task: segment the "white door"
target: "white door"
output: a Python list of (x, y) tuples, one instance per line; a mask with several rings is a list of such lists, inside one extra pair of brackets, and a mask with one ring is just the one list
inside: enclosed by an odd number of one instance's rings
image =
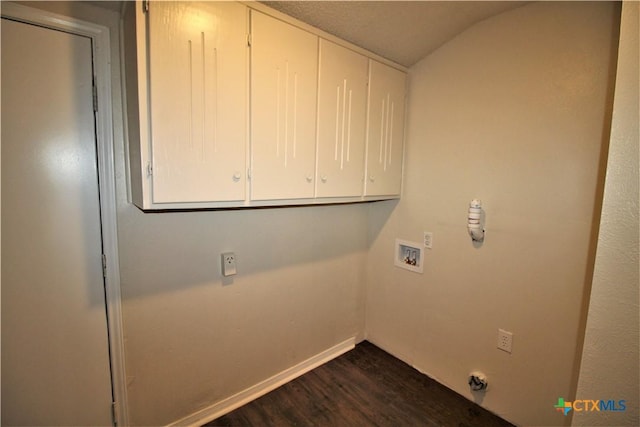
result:
[(27, 24), (2, 19), (2, 154), (2, 380), (2, 425), (112, 425), (110, 408), (112, 397), (102, 261), (102, 248), (92, 88), (92, 58), (91, 39)]
[(370, 60), (368, 121), (367, 140), (367, 155), (365, 189), (365, 196), (376, 196), (399, 195), (401, 191), (403, 159), (404, 119), (406, 73), (400, 71), (374, 60)]
[(251, 200), (310, 198), (314, 196), (314, 184), (315, 168), (318, 43), (318, 36), (256, 11), (251, 11), (251, 138), (252, 163), (251, 168)]
[(316, 197), (339, 197), (362, 196), (363, 190), (368, 71), (368, 62), (367, 57), (321, 38), (319, 52), (318, 116), (317, 185)]
[(149, 50), (152, 156), (153, 160), (153, 203), (235, 201), (245, 199), (246, 175), (247, 77), (247, 7), (237, 2), (212, 2), (196, 3), (179, 1), (175, 2), (152, 2), (149, 7), (148, 18), (149, 25), (148, 36)]

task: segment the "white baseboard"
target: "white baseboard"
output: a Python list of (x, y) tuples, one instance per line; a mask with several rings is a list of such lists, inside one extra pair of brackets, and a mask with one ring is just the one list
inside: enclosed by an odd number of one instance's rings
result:
[(168, 427), (187, 426), (191, 427), (200, 426), (209, 422), (240, 407), (241, 406), (262, 396), (282, 385), (327, 362), (341, 355), (355, 347), (355, 337), (352, 337), (304, 361), (269, 378), (236, 394), (168, 425)]

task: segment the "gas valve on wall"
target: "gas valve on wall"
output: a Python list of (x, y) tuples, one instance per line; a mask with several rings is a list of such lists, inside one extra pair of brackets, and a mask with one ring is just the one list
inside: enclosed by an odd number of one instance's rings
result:
[(488, 386), (488, 382), (486, 377), (484, 373), (477, 371), (470, 373), (469, 376), (468, 383), (472, 391), (485, 391)]

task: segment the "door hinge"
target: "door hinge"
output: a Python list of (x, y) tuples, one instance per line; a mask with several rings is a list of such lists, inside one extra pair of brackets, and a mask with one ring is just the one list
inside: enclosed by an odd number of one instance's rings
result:
[(251, 180), (252, 176), (251, 169), (247, 169), (247, 179), (250, 180)]
[(93, 104), (93, 108), (94, 112), (97, 112), (98, 110), (98, 94), (96, 86), (94, 82), (92, 86)]
[(146, 170), (148, 178), (149, 177), (151, 177), (153, 173), (153, 170), (151, 162), (148, 162), (147, 165), (147, 170)]
[(107, 262), (106, 255), (104, 254), (102, 254), (102, 263), (103, 277), (107, 278)]
[(247, 44), (250, 48), (252, 44), (252, 36), (251, 34), (247, 34)]
[(118, 418), (117, 409), (117, 405), (115, 401), (113, 401), (111, 405), (112, 421), (113, 426), (117, 426), (118, 424), (117, 422)]
[(149, 1), (147, 0), (143, 0), (142, 3), (142, 7), (143, 13), (148, 13), (149, 11)]

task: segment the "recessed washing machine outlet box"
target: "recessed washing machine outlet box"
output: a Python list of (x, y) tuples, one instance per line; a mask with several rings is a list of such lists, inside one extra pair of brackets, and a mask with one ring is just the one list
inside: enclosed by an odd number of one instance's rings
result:
[(395, 244), (395, 257), (394, 262), (395, 266), (418, 273), (423, 273), (424, 255), (424, 246), (419, 243), (396, 239)]

